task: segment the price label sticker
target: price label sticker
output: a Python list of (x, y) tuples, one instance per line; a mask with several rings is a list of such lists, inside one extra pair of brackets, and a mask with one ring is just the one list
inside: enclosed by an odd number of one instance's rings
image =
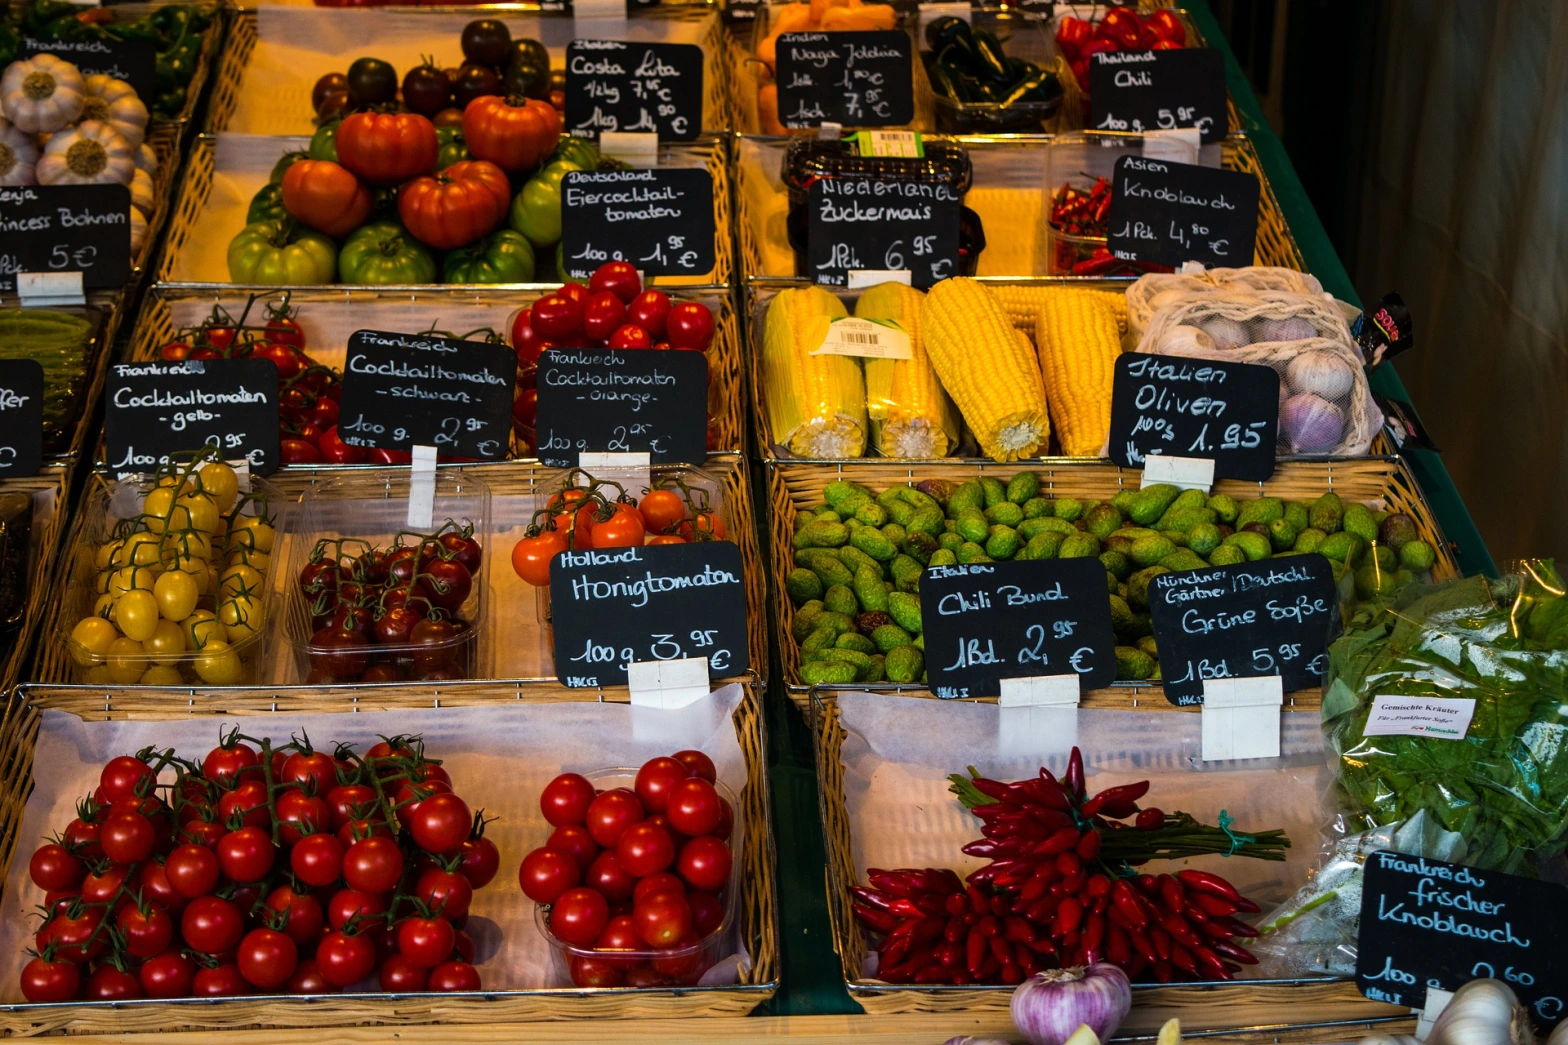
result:
[(933, 691), (941, 698), (997, 696), (1004, 678), (1073, 674), (1086, 689), (1107, 686), (1116, 678), (1115, 641), (1105, 593), (1105, 570), (1096, 558), (1056, 560), (1018, 560), (929, 567), (921, 577), (920, 594), (927, 676)]
[(1222, 477), (1262, 482), (1274, 474), (1279, 404), (1279, 377), (1269, 366), (1124, 352), (1115, 360), (1109, 444), (1111, 460), (1123, 467), (1145, 468), (1154, 457), (1165, 455), (1213, 460), (1211, 482)]
[(1383, 849), (1367, 854), (1363, 875), (1355, 974), (1358, 989), (1369, 999), (1417, 1009), (1426, 1008), (1434, 991), (1454, 991), (1471, 979), (1492, 978), (1507, 983), (1544, 1034), (1568, 1016), (1568, 949), (1560, 944), (1568, 933), (1568, 891), (1560, 884)]
[(910, 284), (922, 290), (959, 273), (959, 227), (962, 198), (948, 186), (879, 180), (872, 176), (817, 177), (808, 188), (807, 254), (810, 278), (822, 285), (847, 286), (850, 272), (877, 269), (910, 272)]
[(550, 582), (555, 672), (564, 685), (575, 688), (626, 685), (632, 663), (702, 658), (714, 680), (741, 675), (749, 668), (745, 590), (739, 547), (730, 541), (709, 540), (678, 544), (562, 552), (552, 563)]
[(913, 51), (911, 35), (899, 30), (780, 33), (776, 46), (779, 118), (786, 128), (808, 129), (830, 122), (852, 127), (895, 127), (909, 124), (914, 120)]
[(1283, 693), (1321, 685), (1327, 657), (1326, 646), (1339, 629), (1339, 615), (1331, 564), (1324, 556), (1309, 554), (1211, 568), (1162, 573), (1151, 580), (1147, 594), (1160, 656), (1163, 692), (1173, 705), (1202, 704), (1208, 680), (1280, 675)]
[(236, 359), (193, 360), (177, 363), (149, 362), (111, 365), (106, 386), (105, 434), (108, 470), (117, 477), (152, 472), (175, 453), (217, 447), (225, 458), (245, 458), (252, 472), (268, 476), (279, 466), (278, 370), (268, 359)]
[(1204, 144), (1221, 141), (1228, 130), (1228, 102), (1221, 51), (1207, 47), (1168, 50), (1100, 52), (1090, 56), (1091, 128), (1136, 133), (1192, 127), (1198, 131)]
[(847, 355), (868, 358), (909, 359), (913, 358), (911, 337), (899, 326), (891, 321), (866, 319), (854, 317), (838, 317), (831, 320), (822, 342), (811, 354)]
[(653, 132), (663, 141), (693, 141), (703, 129), (704, 54), (698, 45), (679, 43), (651, 43), (601, 39), (574, 39), (566, 48), (565, 128), (570, 135), (596, 138), (603, 132)]
[(577, 466), (584, 452), (647, 453), (654, 464), (695, 463), (705, 459), (707, 440), (707, 362), (703, 353), (684, 351), (549, 349), (539, 359), (536, 443), (540, 462), (552, 467)]
[(563, 258), (569, 276), (584, 279), (608, 261), (629, 261), (647, 275), (700, 277), (712, 271), (716, 264), (716, 237), (712, 173), (700, 168), (647, 168), (622, 171), (570, 172), (562, 181)]
[(44, 376), (41, 364), (31, 359), (0, 360), (0, 479), (29, 477), (38, 473), (42, 462), (42, 427), (44, 388)]
[(1253, 264), (1257, 229), (1260, 188), (1257, 177), (1250, 173), (1123, 155), (1114, 164), (1111, 199), (1107, 217), (1109, 250), (1116, 258), (1174, 266), (1195, 260), (1209, 266), (1241, 267)]
[(512, 425), (512, 406), (516, 376), (516, 356), (506, 345), (472, 342), (429, 335), (360, 330), (350, 336), (344, 370), (338, 434), (351, 445), (392, 450), (409, 450), (418, 445), (434, 446), (443, 455), (498, 460), (508, 455)]
[(0, 291), (17, 291), (19, 273), (80, 273), (81, 286), (87, 290), (119, 288), (130, 280), (130, 192), (123, 184), (92, 185), (0, 186)]

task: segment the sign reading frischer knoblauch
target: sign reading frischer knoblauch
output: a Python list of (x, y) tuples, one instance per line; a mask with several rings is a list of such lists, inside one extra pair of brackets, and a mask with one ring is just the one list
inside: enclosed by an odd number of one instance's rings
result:
[(598, 267), (610, 261), (626, 260), (646, 275), (704, 276), (716, 266), (716, 226), (714, 214), (712, 174), (702, 168), (644, 168), (614, 171), (572, 171), (562, 181), (563, 260), (569, 277), (587, 279)]
[(174, 454), (210, 446), (220, 449), (225, 460), (246, 459), (252, 472), (269, 475), (280, 464), (277, 368), (266, 359), (220, 359), (174, 363), (152, 362), (112, 365), (107, 378), (105, 429), (108, 469), (117, 477), (152, 472)]
[(739, 547), (731, 541), (709, 540), (679, 544), (560, 552), (550, 567), (550, 585), (554, 665), (557, 676), (569, 687), (625, 686), (629, 663), (704, 657), (712, 679), (743, 674), (749, 666), (745, 592)]
[(345, 365), (338, 433), (350, 445), (405, 451), (417, 445), (435, 446), (441, 454), (490, 460), (504, 458), (509, 450), (517, 356), (506, 346), (451, 339), (429, 335), (360, 330), (350, 337)]

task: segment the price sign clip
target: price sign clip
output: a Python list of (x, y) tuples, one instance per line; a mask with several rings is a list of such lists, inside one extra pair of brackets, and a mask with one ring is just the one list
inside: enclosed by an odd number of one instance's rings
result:
[(1277, 758), (1280, 754), (1280, 716), (1283, 703), (1283, 681), (1280, 675), (1206, 680), (1203, 684), (1202, 727), (1202, 760), (1211, 761), (1262, 758)]
[(82, 271), (64, 272), (25, 272), (17, 274), (17, 294), (23, 307), (53, 307), (85, 304), (85, 295)]
[(411, 450), (410, 484), (406, 524), (410, 529), (421, 532), (428, 531), (433, 521), (437, 452), (434, 446), (414, 445)]
[(634, 497), (639, 491), (651, 489), (651, 455), (647, 452), (582, 452), (579, 456), (578, 467), (599, 480), (609, 480), (622, 483)]
[(1417, 1038), (1424, 1041), (1429, 1034), (1438, 1018), (1454, 997), (1452, 992), (1428, 985), (1424, 1008), (1419, 1012), (1416, 1033)]
[(1005, 753), (1043, 757), (1045, 753), (1055, 751), (1068, 752), (1077, 742), (1077, 712), (1081, 694), (1080, 677), (1075, 673), (1004, 679), (999, 680), (999, 736)]
[(1140, 489), (1156, 484), (1168, 484), (1183, 489), (1196, 489), (1208, 493), (1214, 484), (1215, 461), (1211, 458), (1195, 458), (1164, 454), (1151, 454), (1146, 457), (1140, 485)]
[(684, 708), (708, 696), (710, 691), (709, 667), (706, 658), (698, 657), (664, 661), (635, 661), (628, 664), (627, 669), (630, 699), (632, 706), (669, 710)]
[(600, 137), (600, 156), (618, 159), (634, 167), (657, 167), (658, 161), (659, 135), (655, 132), (636, 132), (602, 131)]

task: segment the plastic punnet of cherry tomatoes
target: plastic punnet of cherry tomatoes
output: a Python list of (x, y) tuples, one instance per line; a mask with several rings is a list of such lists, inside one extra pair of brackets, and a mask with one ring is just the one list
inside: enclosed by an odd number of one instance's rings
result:
[(635, 502), (620, 483), (598, 479), (579, 468), (567, 472), (561, 486), (534, 515), (522, 538), (512, 547), (511, 558), (513, 569), (522, 580), (536, 587), (548, 586), (550, 565), (558, 554), (568, 550), (643, 546), (647, 533), (645, 521)]

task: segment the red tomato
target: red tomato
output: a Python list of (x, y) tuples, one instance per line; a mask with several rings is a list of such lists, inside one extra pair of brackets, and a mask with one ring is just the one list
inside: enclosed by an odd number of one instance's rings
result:
[(640, 499), (638, 507), (648, 533), (661, 534), (675, 527), (686, 515), (685, 505), (679, 494), (670, 490), (651, 490)]
[(732, 865), (732, 858), (727, 845), (716, 837), (704, 836), (691, 839), (682, 848), (676, 863), (677, 873), (694, 889), (713, 891), (721, 890), (727, 884)]
[(230, 833), (218, 842), (217, 855), (222, 871), (233, 881), (242, 883), (257, 882), (266, 876), (273, 866), (276, 852), (268, 833), (259, 827), (244, 827)]
[(187, 844), (175, 848), (167, 858), (165, 864), (165, 873), (171, 886), (182, 896), (191, 899), (207, 894), (216, 886), (220, 873), (220, 864), (218, 858), (212, 850), (203, 845)]
[(337, 891), (329, 900), (327, 910), (328, 921), (333, 929), (341, 929), (357, 915), (363, 920), (385, 913), (387, 909), (386, 900), (380, 896), (348, 888)]
[(235, 947), (243, 935), (244, 919), (240, 908), (232, 901), (209, 895), (196, 898), (188, 905), (182, 915), (181, 930), (185, 941), (192, 949), (209, 954), (223, 953)]
[(567, 549), (566, 535), (560, 531), (552, 529), (531, 537), (525, 537), (514, 544), (511, 555), (512, 565), (519, 578), (536, 587), (544, 587), (549, 585), (549, 566), (554, 557)]
[(555, 292), (540, 299), (531, 307), (530, 324), (534, 332), (541, 337), (558, 344), (565, 343), (578, 336), (582, 326), (584, 307), (565, 292)]
[(550, 930), (563, 942), (581, 947), (591, 947), (608, 922), (609, 914), (607, 901), (602, 894), (587, 888), (572, 888), (559, 895), (552, 907), (549, 918)]
[(139, 973), (140, 985), (145, 996), (153, 998), (170, 998), (190, 995), (196, 968), (195, 963), (176, 950), (169, 950), (142, 964)]
[(569, 970), (574, 985), (584, 988), (610, 988), (622, 986), (624, 974), (614, 960), (578, 955), (572, 957)]
[(402, 852), (394, 840), (386, 838), (372, 837), (356, 841), (347, 848), (342, 859), (342, 876), (349, 889), (365, 893), (383, 893), (395, 888), (403, 872), (404, 860)]
[(429, 119), (414, 113), (384, 113), (356, 112), (344, 119), (338, 128), (335, 141), (339, 163), (371, 185), (392, 186), (434, 170), (439, 146), (435, 128)]
[(27, 1001), (37, 1003), (55, 1003), (68, 1001), (76, 996), (80, 983), (80, 971), (74, 963), (60, 959), (48, 960), (42, 957), (35, 957), (24, 966), (20, 978), (20, 987)]
[(436, 866), (425, 868), (419, 875), (414, 886), (413, 895), (433, 911), (451, 920), (456, 921), (468, 915), (474, 888), (462, 874)]
[(162, 345), (159, 350), (159, 358), (165, 361), (184, 361), (190, 356), (192, 345), (182, 341), (175, 341)]
[(734, 812), (729, 802), (721, 796), (720, 800), (721, 806), (721, 818), (719, 826), (711, 833), (722, 840), (728, 840), (732, 832), (734, 823)]
[(244, 743), (236, 742), (230, 745), (216, 747), (209, 752), (202, 762), (202, 774), (204, 778), (232, 788), (241, 777), (250, 775), (246, 771), (259, 766), (259, 758), (256, 751)]
[(306, 791), (316, 796), (325, 796), (337, 786), (338, 763), (330, 754), (320, 751), (296, 751), (288, 755), (284, 761), (279, 783), (297, 783), (305, 787)]
[(399, 926), (397, 932), (397, 944), (399, 952), (409, 961), (421, 967), (432, 968), (452, 958), (455, 936), (451, 923), (443, 917), (428, 918), (415, 916), (404, 920)]
[(285, 845), (294, 845), (307, 833), (328, 830), (331, 818), (331, 809), (323, 798), (311, 796), (298, 789), (291, 789), (282, 793), (276, 803), (281, 839)]
[(481, 979), (477, 970), (474, 966), (465, 962), (447, 961), (431, 970), (427, 983), (427, 990), (434, 992), (474, 992), (481, 990)]
[(720, 928), (724, 919), (724, 908), (717, 898), (710, 893), (698, 891), (692, 891), (687, 894), (687, 902), (692, 912), (694, 932), (698, 938), (705, 938)]
[(150, 860), (141, 865), (138, 883), (144, 900), (162, 907), (172, 915), (180, 913), (188, 901), (186, 897), (175, 891), (167, 876), (165, 864)]
[(722, 518), (711, 512), (698, 512), (693, 519), (683, 520), (677, 527), (678, 533), (688, 541), (696, 539), (724, 539), (726, 531)]
[(168, 913), (158, 906), (149, 904), (144, 908), (133, 905), (123, 908), (115, 921), (125, 939), (127, 952), (136, 958), (147, 959), (162, 953), (169, 945), (173, 938), (174, 924)]
[(86, 1000), (97, 1001), (108, 1001), (132, 999), (142, 997), (141, 983), (134, 973), (120, 970), (111, 965), (99, 965), (89, 978), (83, 992)]
[(531, 98), (521, 105), (512, 105), (506, 98), (491, 95), (474, 98), (463, 111), (463, 138), (471, 155), (480, 160), (489, 161), (509, 173), (520, 174), (536, 166), (555, 147), (557, 131), (553, 117), (544, 112), (550, 106)]
[(578, 824), (564, 824), (555, 828), (546, 842), (546, 846), (564, 851), (572, 855), (580, 868), (586, 870), (598, 855), (600, 848), (585, 827)]
[(495, 229), (505, 218), (511, 202), (511, 193), (506, 173), (495, 164), (481, 158), (456, 162), (433, 176), (419, 177), (402, 185), (398, 193), (398, 213), (404, 224), (415, 238), (440, 250), (449, 250), (477, 240)]
[(626, 320), (626, 305), (613, 294), (606, 292), (594, 294), (590, 299), (584, 311), (582, 328), (585, 335), (594, 341), (607, 341)]
[(86, 868), (82, 861), (71, 854), (65, 846), (57, 843), (47, 843), (34, 851), (29, 863), (29, 873), (34, 884), (45, 891), (66, 890), (79, 886), (86, 874)]
[(286, 983), (298, 964), (298, 953), (295, 941), (285, 933), (264, 927), (251, 930), (241, 941), (236, 958), (238, 967), (245, 980), (264, 991), (274, 990)]
[(595, 295), (606, 292), (614, 294), (622, 303), (631, 303), (642, 291), (642, 285), (635, 266), (631, 262), (621, 261), (612, 261), (600, 266), (591, 276), (588, 286), (589, 293)]
[(129, 902), (129, 897), (121, 892), (121, 888), (127, 877), (129, 870), (128, 866), (109, 864), (99, 873), (90, 873), (84, 878), (81, 888), (81, 895), (86, 904), (107, 905), (113, 903), (113, 913)]
[(425, 990), (428, 977), (428, 969), (414, 964), (402, 954), (389, 955), (382, 963), (378, 975), (378, 982), (381, 990), (393, 993), (417, 993)]
[(285, 312), (270, 315), (264, 327), (264, 334), (268, 340), (302, 349), (306, 346), (306, 337), (298, 322)]
[(42, 953), (51, 943), (55, 948), (55, 956), (64, 960), (80, 963), (97, 958), (108, 946), (108, 933), (99, 929), (103, 916), (100, 908), (83, 908), (81, 915), (72, 918), (68, 909), (56, 911), (35, 936), (35, 944)]
[(242, 975), (238, 965), (232, 962), (225, 962), (216, 966), (199, 968), (195, 972), (192, 982), (191, 994), (199, 997), (230, 997), (244, 995), (251, 992), (251, 986)]
[(649, 945), (662, 948), (675, 946), (692, 931), (692, 917), (690, 909), (684, 898), (670, 893), (656, 893), (635, 904), (632, 916), (638, 935)]
[(235, 814), (239, 814), (245, 826), (265, 827), (269, 825), (271, 814), (267, 802), (267, 792), (265, 782), (249, 775), (237, 788), (224, 794), (219, 803), (218, 811), (219, 819), (226, 824), (232, 823)]
[(181, 842), (199, 845), (215, 852), (217, 842), (228, 832), (217, 820), (196, 820), (187, 821), (180, 829), (179, 838)]
[(643, 350), (652, 348), (652, 340), (646, 331), (641, 327), (628, 323), (616, 328), (608, 340), (609, 349), (626, 350)]
[(365, 223), (372, 210), (371, 194), (348, 169), (338, 163), (324, 160), (300, 159), (289, 166), (282, 179), (281, 196), (283, 205), (290, 215), (301, 223), (333, 237), (342, 237)]
[(280, 440), (280, 462), (286, 465), (296, 465), (320, 463), (323, 459), (321, 452), (316, 445), (306, 440), (298, 438), (285, 438)]
[(666, 813), (674, 830), (684, 835), (691, 837), (709, 834), (717, 828), (722, 818), (722, 809), (719, 794), (711, 783), (698, 777), (689, 777), (678, 782), (669, 794)]
[(276, 888), (267, 896), (265, 903), (268, 908), (284, 915), (282, 930), (300, 945), (312, 943), (320, 936), (325, 918), (320, 902), (313, 896), (296, 892), (287, 884)]
[(532, 308), (524, 307), (514, 315), (510, 329), (510, 342), (521, 367), (536, 366), (546, 340), (531, 324)]
[(290, 865), (294, 875), (307, 885), (321, 887), (333, 884), (342, 872), (345, 846), (334, 834), (319, 833), (304, 837), (290, 850)]
[(155, 778), (152, 768), (140, 759), (132, 756), (118, 756), (108, 761), (100, 772), (100, 786), (104, 800), (111, 803), (118, 800), (149, 795)]
[(524, 857), (519, 869), (519, 880), (521, 889), (528, 898), (540, 904), (553, 904), (562, 893), (577, 886), (582, 877), (582, 872), (575, 860), (569, 853), (547, 847), (538, 847)]
[(326, 980), (315, 958), (308, 958), (300, 961), (286, 986), (286, 993), (297, 995), (314, 995), (341, 992), (341, 987)]
[(631, 897), (637, 879), (623, 866), (614, 850), (606, 850), (596, 857), (583, 876), (583, 884), (600, 892), (609, 901), (617, 903)]
[(372, 815), (377, 793), (368, 785), (360, 784), (347, 784), (334, 787), (324, 794), (331, 812), (331, 826), (336, 829), (351, 820), (368, 813)]
[(472, 588), (472, 577), (468, 569), (453, 559), (435, 558), (424, 567), (426, 594), (428, 601), (438, 607), (455, 612), (463, 605)]
[(87, 861), (102, 859), (103, 853), (99, 840), (101, 832), (101, 822), (87, 822), (74, 817), (65, 830), (62, 840), (72, 853)]
[(712, 783), (716, 781), (716, 768), (711, 758), (700, 750), (686, 749), (675, 753), (672, 757), (686, 766), (692, 775)]
[(318, 946), (315, 957), (321, 975), (326, 981), (339, 987), (349, 987), (366, 978), (374, 970), (376, 958), (375, 945), (368, 934), (349, 935), (336, 929), (326, 935)]
[[(633, 918), (629, 915), (618, 915), (610, 919), (593, 946), (596, 951), (620, 951), (637, 952), (646, 950), (646, 945), (637, 934)], [(628, 968), (637, 963), (637, 958), (606, 958), (605, 961), (618, 968)]]
[(659, 825), (647, 821), (632, 826), (622, 833), (617, 843), (616, 856), (622, 867), (631, 875), (642, 877), (665, 870), (675, 859), (675, 839), (668, 830)]
[(601, 521), (595, 520), (593, 530), (594, 548), (642, 547), (647, 532), (642, 517), (636, 508), (629, 504), (617, 504), (610, 519)]
[(674, 874), (666, 871), (662, 871), (642, 878), (637, 884), (633, 894), (633, 902), (639, 902), (649, 896), (662, 892), (670, 892), (682, 897), (686, 895), (686, 885)]
[(656, 290), (645, 290), (632, 299), (626, 310), (626, 321), (644, 329), (655, 342), (662, 340), (666, 331), (666, 324), (672, 306), (668, 295)]
[(482, 837), (471, 837), (463, 843), (460, 853), (460, 861), (456, 869), (467, 880), (474, 889), (482, 888), (494, 878), (499, 869), (500, 857), (499, 851), (495, 843), (488, 838)]
[(694, 302), (680, 302), (671, 308), (666, 325), (668, 339), (673, 348), (701, 351), (706, 350), (711, 343), (714, 335), (714, 321), (711, 311), (704, 305)]
[(409, 827), (415, 843), (426, 851), (440, 855), (448, 855), (458, 851), (467, 837), (473, 821), (473, 815), (467, 804), (455, 794), (438, 793), (416, 804), (411, 815)]
[(684, 764), (671, 757), (661, 756), (649, 760), (640, 767), (635, 779), (635, 791), (646, 809), (655, 813), (665, 812), (669, 796), (676, 784), (689, 776), (689, 771)]
[(576, 282), (567, 282), (555, 291), (556, 295), (566, 298), (575, 303), (581, 308), (585, 308), (588, 301), (592, 295), (588, 287), (584, 284)]
[(644, 806), (633, 792), (624, 788), (619, 788), (597, 795), (589, 805), (586, 817), (586, 825), (595, 842), (602, 846), (615, 846), (624, 830), (644, 819)]
[(572, 824), (580, 825), (585, 823), (588, 809), (596, 796), (593, 784), (578, 773), (563, 773), (552, 779), (541, 792), (540, 805), (545, 820), (553, 826)]

